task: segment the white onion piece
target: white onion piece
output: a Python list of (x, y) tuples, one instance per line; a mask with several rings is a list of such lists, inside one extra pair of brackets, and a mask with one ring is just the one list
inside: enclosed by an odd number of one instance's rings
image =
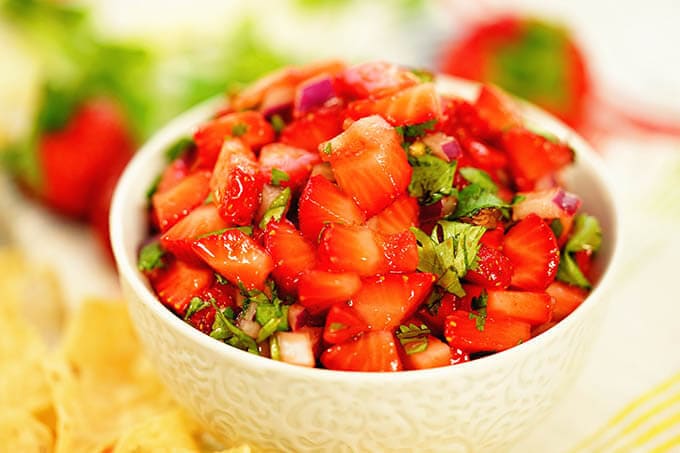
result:
[(312, 342), (310, 336), (304, 332), (277, 332), (275, 335), (278, 342), (280, 353), (280, 359), (285, 362), (301, 366), (314, 367), (316, 363), (314, 355)]
[(305, 307), (300, 304), (295, 303), (289, 306), (288, 313), (288, 322), (291, 330), (296, 331), (306, 325), (308, 316), (308, 313)]
[(520, 220), (533, 213), (544, 219), (553, 219), (573, 216), (581, 204), (581, 200), (573, 194), (564, 191), (564, 189), (558, 187), (556, 188), (540, 191), (520, 193), (517, 195), (524, 196), (523, 200), (514, 205), (513, 210), (513, 220)]
[(335, 177), (331, 167), (330, 163), (326, 162), (321, 163), (315, 164), (312, 168), (311, 175), (310, 173), (310, 178), (317, 175), (321, 175), (328, 180), (335, 183)]
[(294, 101), (295, 111), (303, 114), (323, 105), (327, 101), (335, 96), (335, 91), (331, 77), (327, 75), (321, 75), (305, 81), (297, 88)]
[(242, 319), (237, 322), (237, 326), (247, 335), (254, 339), (258, 337), (261, 328), (260, 324), (252, 320)]
[(276, 187), (269, 184), (265, 184), (262, 191), (261, 202), (255, 217), (258, 223), (262, 218), (271, 204), (273, 200), (281, 194), (285, 188), (281, 187)]

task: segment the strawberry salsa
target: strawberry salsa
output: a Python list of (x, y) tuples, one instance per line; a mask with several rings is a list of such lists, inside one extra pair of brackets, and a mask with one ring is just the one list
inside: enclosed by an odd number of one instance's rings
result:
[(591, 263), (602, 239), (597, 219), (580, 211), (581, 199), (560, 186), (559, 171), (575, 159), (569, 145), (525, 127), (513, 100), (493, 86), (482, 86), (474, 103), (436, 91), (433, 74), (381, 62), (348, 67), (339, 62), (325, 62), (281, 69), (232, 96), (227, 107), (167, 151), (168, 165), (149, 190), (151, 236), (140, 249), (138, 264), (162, 303), (189, 324), (214, 338), (251, 353), (294, 364), (338, 370), (389, 371), (420, 369), (457, 364), (513, 347), (552, 327), (577, 307), (587, 295), (594, 277)]

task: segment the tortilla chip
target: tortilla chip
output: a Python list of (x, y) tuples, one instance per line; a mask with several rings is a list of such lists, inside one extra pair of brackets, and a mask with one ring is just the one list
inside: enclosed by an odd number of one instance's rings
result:
[(222, 451), (216, 453), (252, 453), (252, 449), (247, 445), (245, 444), (234, 448), (223, 450)]
[(35, 453), (44, 453), (51, 452), (53, 447), (53, 435), (50, 429), (38, 420), (30, 413), (27, 411), (10, 407), (0, 407), (0, 450), (10, 452)]
[(116, 444), (113, 453), (165, 452), (190, 451), (199, 452), (199, 446), (194, 437), (197, 430), (196, 424), (192, 421), (178, 408), (155, 416), (137, 425), (123, 434)]
[(8, 298), (0, 295), (4, 309), (0, 317), (0, 370), (0, 405), (17, 409), (22, 409), (34, 414), (47, 410), (51, 404), (51, 397), (44, 370), (43, 361), (48, 349), (34, 328), (27, 323), (16, 311), (10, 308), (15, 302), (9, 299), (10, 295), (5, 294)]
[(72, 319), (65, 334), (60, 350), (60, 355), (71, 367), (80, 372), (110, 377), (115, 376), (126, 376), (133, 372), (137, 362), (141, 357), (140, 347), (125, 305), (121, 302), (115, 301), (89, 300), (85, 302)]
[(47, 269), (39, 268), (28, 263), (20, 252), (7, 248), (0, 248), (0, 316), (21, 316), (28, 324), (33, 325), (44, 341), (51, 344), (55, 343), (59, 336), (63, 327), (64, 313), (64, 306), (60, 288), (55, 275)]

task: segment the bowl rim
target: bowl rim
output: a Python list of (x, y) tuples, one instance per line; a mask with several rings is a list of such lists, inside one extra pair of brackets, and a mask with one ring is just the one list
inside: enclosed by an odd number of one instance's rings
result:
[[(141, 177), (150, 182), (148, 172), (149, 164), (157, 161), (168, 146), (185, 136), (210, 117), (225, 100), (221, 96), (202, 103), (178, 116), (165, 125), (142, 146), (128, 164), (118, 182), (112, 200), (110, 218), (110, 238), (121, 284), (127, 283), (140, 301), (170, 329), (187, 341), (191, 342), (212, 353), (218, 358), (250, 368), (287, 375), (291, 378), (337, 382), (350, 380), (365, 382), (369, 384), (386, 381), (407, 383), (424, 379), (442, 377), (450, 378), (470, 372), (484, 373), (496, 369), (499, 362), (515, 360), (515, 356), (530, 354), (554, 337), (560, 335), (589, 313), (596, 303), (604, 303), (620, 264), (621, 250), (622, 224), (617, 192), (603, 161), (583, 138), (559, 120), (539, 108), (524, 101), (519, 101), (522, 117), (563, 139), (575, 150), (577, 159), (590, 169), (598, 181), (605, 200), (610, 206), (612, 224), (607, 239), (611, 245), (611, 255), (607, 266), (585, 301), (568, 316), (540, 335), (512, 348), (482, 358), (451, 366), (419, 370), (406, 370), (398, 372), (378, 372), (342, 371), (298, 366), (255, 355), (223, 343), (196, 329), (175, 315), (160, 302), (150, 288), (143, 274), (137, 270), (136, 256), (126, 253), (126, 236), (123, 219), (128, 216), (129, 200), (144, 195), (132, 191)], [(438, 74), (437, 81), (438, 89), (465, 98), (471, 98), (481, 85), (475, 82)], [(128, 300), (128, 305), (134, 310), (132, 302)]]

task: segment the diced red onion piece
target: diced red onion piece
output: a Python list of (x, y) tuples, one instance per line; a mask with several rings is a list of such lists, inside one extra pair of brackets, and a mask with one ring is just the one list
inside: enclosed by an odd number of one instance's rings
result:
[(525, 198), (513, 206), (513, 219), (518, 220), (523, 218), (532, 213), (534, 213), (544, 219), (551, 219), (568, 217), (572, 216), (577, 211), (581, 204), (581, 200), (576, 196), (565, 191), (560, 186), (552, 189), (522, 193), (518, 194)]
[(296, 303), (289, 306), (288, 315), (288, 322), (291, 330), (296, 331), (306, 325), (308, 316), (308, 313), (305, 307)]
[(420, 207), (419, 220), (421, 224), (425, 224), (438, 221), (442, 216), (443, 207), (441, 200), (429, 205)]
[(581, 201), (579, 197), (571, 193), (567, 192), (560, 188), (554, 196), (552, 200), (554, 204), (561, 208), (565, 213), (570, 216), (575, 214), (581, 206)]
[(275, 334), (278, 342), (280, 353), (280, 359), (285, 362), (298, 365), (310, 367), (314, 367), (316, 363), (314, 355), (312, 342), (310, 336), (305, 332), (278, 332)]
[(443, 153), (448, 156), (450, 160), (454, 160), (460, 158), (462, 154), (462, 150), (459, 143), (455, 138), (451, 137), (451, 139), (441, 145)]
[(292, 106), (295, 95), (295, 91), (294, 87), (287, 85), (280, 86), (274, 86), (266, 92), (260, 107), (260, 111), (266, 118), (274, 115), (283, 113)]
[(327, 101), (336, 95), (332, 80), (328, 75), (323, 75), (303, 82), (298, 88), (295, 98), (295, 110), (300, 113), (306, 113), (322, 105)]
[(461, 146), (455, 138), (440, 132), (429, 134), (423, 138), (423, 143), (429, 147), (434, 155), (447, 161), (451, 161), (459, 158), (462, 154)]

